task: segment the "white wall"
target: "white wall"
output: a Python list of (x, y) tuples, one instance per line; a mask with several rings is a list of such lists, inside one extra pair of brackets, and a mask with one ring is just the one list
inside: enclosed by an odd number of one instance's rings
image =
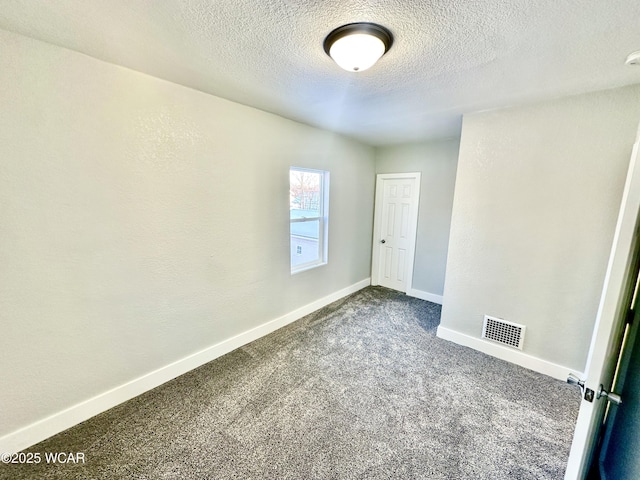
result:
[(422, 172), (418, 225), (414, 266), (413, 289), (427, 294), (422, 296), (433, 301), (443, 294), (453, 197), (459, 146), (459, 139), (449, 139), (436, 141), (376, 148), (376, 173), (393, 173)]
[[(0, 336), (0, 437), (30, 424), (350, 286), (369, 278), (375, 173), (373, 150), (355, 141), (14, 34), (0, 30), (0, 310), (2, 329)], [(331, 171), (329, 265), (291, 276), (289, 262), (288, 181), (290, 164)]]
[(535, 365), (538, 360), (563, 368), (555, 370), (560, 376), (567, 373), (564, 366), (581, 372), (584, 368), (608, 259), (627, 168), (640, 116), (640, 87), (636, 86), (567, 98), (536, 105), (468, 115), (464, 117), (456, 183), (440, 335), (462, 341), (480, 338), (484, 313), (527, 325), (524, 352)]

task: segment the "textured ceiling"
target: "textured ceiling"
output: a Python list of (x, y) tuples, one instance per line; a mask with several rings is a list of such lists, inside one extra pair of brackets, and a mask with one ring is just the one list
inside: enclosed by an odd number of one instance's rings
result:
[[(640, 68), (623, 64), (628, 53), (640, 49), (640, 0), (627, 0), (195, 0), (0, 0), (0, 27), (193, 88), (323, 128), (338, 131), (374, 145), (412, 141), (459, 134), (461, 114), (636, 83), (640, 83)], [(344, 72), (323, 52), (322, 40), (335, 26), (358, 21), (372, 21), (388, 27), (396, 37), (392, 49), (372, 69), (359, 73)]]

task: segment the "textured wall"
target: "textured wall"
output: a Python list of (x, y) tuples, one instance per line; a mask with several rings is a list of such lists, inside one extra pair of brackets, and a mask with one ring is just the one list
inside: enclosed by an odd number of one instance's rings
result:
[[(369, 277), (375, 175), (373, 149), (347, 139), (63, 49), (0, 30), (0, 292), (2, 333), (0, 337), (0, 436), (256, 326)], [(331, 170), (329, 265), (293, 276), (289, 275), (288, 169), (292, 165)]]
[(376, 173), (391, 173), (422, 172), (418, 225), (414, 266), (414, 274), (412, 288), (436, 295), (442, 295), (444, 286), (454, 188), (459, 145), (459, 139), (453, 139), (432, 142), (383, 147), (376, 149)]
[(484, 313), (527, 325), (524, 353), (561, 365), (583, 371), (600, 296), (628, 164), (640, 115), (640, 87), (627, 87), (525, 107), (469, 115), (464, 118), (456, 182), (441, 326), (478, 338), (481, 333)]

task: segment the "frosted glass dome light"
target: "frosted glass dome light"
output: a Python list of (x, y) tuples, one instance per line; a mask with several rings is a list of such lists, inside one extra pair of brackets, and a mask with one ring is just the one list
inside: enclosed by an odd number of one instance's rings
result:
[(390, 48), (393, 40), (391, 33), (382, 26), (370, 23), (353, 23), (335, 29), (327, 36), (324, 42), (324, 50), (342, 69), (352, 72), (361, 72), (373, 66)]
[(385, 45), (379, 38), (366, 34), (359, 34), (357, 33), (345, 36), (335, 41), (330, 49), (330, 55), (337, 64), (345, 70), (354, 72), (366, 70), (375, 64), (382, 56), (385, 52)]

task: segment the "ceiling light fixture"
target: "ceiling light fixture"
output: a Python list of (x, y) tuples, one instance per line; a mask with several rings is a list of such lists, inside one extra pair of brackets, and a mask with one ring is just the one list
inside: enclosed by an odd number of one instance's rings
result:
[(627, 58), (625, 63), (628, 65), (640, 65), (640, 51), (636, 51), (630, 54), (629, 54)]
[(361, 72), (373, 66), (389, 49), (393, 42), (393, 36), (389, 30), (377, 24), (365, 22), (359, 22), (341, 26), (332, 31), (324, 40), (324, 51), (342, 68), (351, 72)]

